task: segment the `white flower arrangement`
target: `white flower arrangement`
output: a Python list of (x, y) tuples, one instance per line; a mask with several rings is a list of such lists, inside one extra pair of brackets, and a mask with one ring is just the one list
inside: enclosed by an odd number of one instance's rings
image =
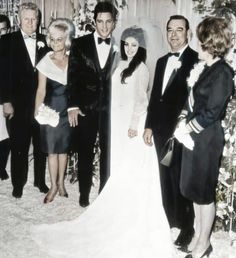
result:
[(119, 50), (118, 46), (114, 44), (113, 47), (113, 52), (118, 52)]
[(179, 69), (181, 67), (182, 63), (180, 60), (176, 60), (172, 62), (171, 61), (171, 65), (173, 69), (173, 70), (177, 71), (177, 69)]
[(42, 103), (40, 106), (39, 106), (37, 115), (35, 117), (39, 124), (44, 125), (48, 124), (49, 125), (53, 127), (56, 127), (58, 125), (59, 121), (59, 112), (57, 112), (49, 107), (50, 106), (47, 106)]
[(43, 48), (45, 47), (45, 43), (41, 41), (38, 41), (37, 44), (38, 49)]
[(188, 85), (191, 89), (194, 86), (198, 79), (204, 68), (206, 63), (202, 61), (198, 62), (198, 63), (194, 65), (193, 69), (191, 70), (189, 78), (187, 80)]
[(230, 232), (236, 231), (235, 230), (236, 213), (235, 209), (236, 185), (236, 126), (235, 128), (236, 120), (236, 99), (235, 97), (231, 99), (228, 105), (225, 117), (222, 122), (222, 126), (224, 130), (225, 138), (225, 143), (221, 161), (221, 165), (219, 170), (219, 174), (218, 183), (216, 190), (216, 204), (217, 208), (216, 217), (216, 224), (219, 229), (223, 229)]

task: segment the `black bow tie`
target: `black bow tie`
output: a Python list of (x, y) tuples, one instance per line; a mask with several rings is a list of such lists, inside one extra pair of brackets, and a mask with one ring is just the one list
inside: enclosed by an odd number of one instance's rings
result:
[(31, 34), (33, 35), (29, 35), (25, 34), (24, 37), (24, 39), (30, 39), (28, 38), (36, 39), (36, 33)]
[(179, 57), (180, 53), (176, 52), (175, 53), (169, 52), (168, 55), (168, 57), (174, 56)]
[(111, 40), (111, 38), (108, 38), (104, 39), (100, 37), (98, 37), (98, 44), (102, 44), (100, 43), (104, 42), (109, 45)]

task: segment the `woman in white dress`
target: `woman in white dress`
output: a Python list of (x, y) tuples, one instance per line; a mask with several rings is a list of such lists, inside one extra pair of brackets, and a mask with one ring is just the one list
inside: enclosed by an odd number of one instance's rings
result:
[(112, 78), (111, 134), (111, 175), (106, 185), (98, 197), (92, 204), (79, 218), (72, 221), (63, 222), (51, 225), (41, 225), (34, 228), (33, 233), (33, 239), (48, 253), (53, 257), (109, 258), (167, 258), (172, 257), (172, 247), (169, 227), (163, 210), (160, 190), (158, 164), (154, 147), (146, 146), (142, 139), (142, 135), (148, 101), (147, 93), (149, 78), (149, 73), (145, 64), (146, 52), (143, 30), (137, 27), (132, 27), (125, 30), (121, 37), (121, 60)]

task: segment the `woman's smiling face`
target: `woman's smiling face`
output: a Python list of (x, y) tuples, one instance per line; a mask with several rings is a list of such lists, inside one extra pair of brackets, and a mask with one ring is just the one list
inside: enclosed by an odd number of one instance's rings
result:
[(127, 37), (125, 40), (124, 48), (125, 52), (125, 54), (126, 54), (128, 58), (133, 58), (136, 54), (138, 50), (139, 46), (139, 44), (137, 40), (133, 37)]

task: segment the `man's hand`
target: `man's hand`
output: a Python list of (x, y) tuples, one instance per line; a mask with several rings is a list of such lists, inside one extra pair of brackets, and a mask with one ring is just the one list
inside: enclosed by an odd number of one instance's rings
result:
[(133, 129), (129, 129), (128, 132), (128, 137), (131, 138), (136, 137), (138, 135), (138, 131)]
[(68, 111), (68, 119), (71, 127), (74, 127), (78, 125), (78, 115), (80, 114), (80, 110), (78, 109), (75, 109)]
[(153, 133), (152, 135), (152, 130), (148, 128), (146, 129), (145, 130), (143, 134), (143, 139), (146, 145), (151, 146), (153, 145), (152, 137)]
[(3, 113), (4, 117), (6, 117), (10, 119), (14, 116), (14, 109), (11, 103), (9, 102), (5, 103), (3, 105)]

